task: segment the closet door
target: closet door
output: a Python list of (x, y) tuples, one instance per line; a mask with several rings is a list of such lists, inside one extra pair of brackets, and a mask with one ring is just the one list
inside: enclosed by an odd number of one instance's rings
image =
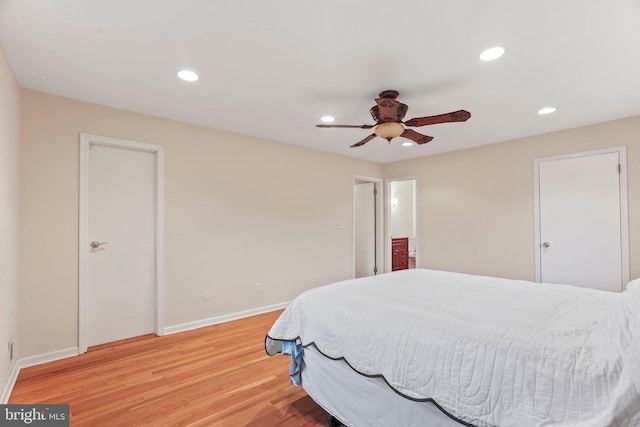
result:
[(562, 283), (618, 292), (623, 289), (623, 246), (622, 223), (623, 215), (621, 193), (621, 154), (617, 152), (587, 153), (564, 158), (555, 158), (538, 161), (539, 197), (539, 281), (549, 283)]

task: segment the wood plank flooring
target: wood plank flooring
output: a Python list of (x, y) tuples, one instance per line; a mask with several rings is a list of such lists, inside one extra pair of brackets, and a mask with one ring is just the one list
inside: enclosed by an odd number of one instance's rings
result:
[(326, 426), (326, 413), (308, 397), (302, 388), (291, 386), (288, 377), (289, 357), (279, 355), (269, 358), (264, 351), (264, 336), (281, 311), (162, 337), (151, 335), (90, 348), (86, 354), (21, 370), (9, 403), (70, 403), (71, 426), (288, 426)]

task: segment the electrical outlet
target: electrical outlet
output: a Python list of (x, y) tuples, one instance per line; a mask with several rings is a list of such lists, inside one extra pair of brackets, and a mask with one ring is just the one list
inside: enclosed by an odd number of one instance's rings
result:
[(208, 302), (212, 301), (215, 295), (213, 291), (214, 290), (206, 290), (202, 293), (202, 297), (205, 302)]
[(255, 287), (255, 291), (256, 293), (260, 293), (262, 292), (262, 288), (261, 283), (256, 283)]
[(14, 357), (14, 347), (13, 338), (11, 338), (8, 343), (9, 361), (12, 362)]

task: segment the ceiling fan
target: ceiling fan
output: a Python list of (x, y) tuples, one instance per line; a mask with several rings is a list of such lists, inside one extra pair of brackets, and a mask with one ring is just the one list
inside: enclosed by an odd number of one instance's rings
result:
[(463, 122), (469, 119), (471, 115), (467, 110), (459, 110), (445, 114), (414, 118), (403, 122), (403, 120), (408, 109), (407, 105), (396, 100), (399, 94), (397, 90), (385, 90), (379, 94), (379, 98), (375, 100), (377, 104), (370, 109), (370, 113), (376, 122), (376, 125), (343, 125), (321, 124), (316, 125), (316, 127), (325, 128), (355, 128), (370, 129), (375, 127), (374, 133), (354, 144), (350, 147), (360, 147), (376, 137), (380, 137), (390, 141), (394, 138), (400, 136), (411, 140), (418, 144), (424, 144), (430, 142), (434, 137), (421, 134), (413, 130), (405, 127), (418, 127), (428, 125), (451, 122)]

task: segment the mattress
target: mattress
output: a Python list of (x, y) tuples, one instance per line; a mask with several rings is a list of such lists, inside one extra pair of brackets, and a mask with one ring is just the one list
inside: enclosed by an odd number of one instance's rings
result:
[(326, 358), (344, 361), (354, 371), (363, 376), (382, 378), (393, 391), (410, 400), (435, 402), (440, 409), (452, 417), (475, 426), (640, 426), (640, 281), (631, 282), (626, 291), (618, 294), (564, 285), (553, 285), (419, 269), (402, 271), (342, 282), (310, 290), (297, 297), (274, 324), (265, 340), (266, 352), (272, 355), (281, 351), (281, 341), (297, 341), (305, 347), (313, 346)]

